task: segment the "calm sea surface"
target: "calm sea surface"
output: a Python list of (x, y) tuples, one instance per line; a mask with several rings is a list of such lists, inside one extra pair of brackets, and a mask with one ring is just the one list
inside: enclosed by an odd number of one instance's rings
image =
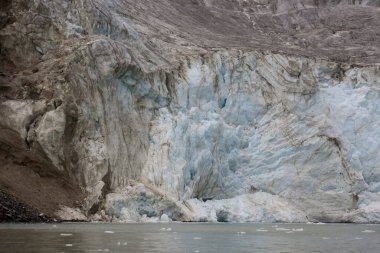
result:
[(0, 224), (0, 253), (15, 252), (34, 252), (38, 253), (51, 252), (127, 252), (135, 253), (148, 252), (227, 252), (241, 252), (282, 253), (327, 252), (334, 253), (347, 252), (380, 253), (380, 225), (327, 224), (238, 224), (220, 223), (216, 224), (202, 223), (196, 224), (192, 223), (148, 224), (110, 224), (69, 223), (65, 224)]

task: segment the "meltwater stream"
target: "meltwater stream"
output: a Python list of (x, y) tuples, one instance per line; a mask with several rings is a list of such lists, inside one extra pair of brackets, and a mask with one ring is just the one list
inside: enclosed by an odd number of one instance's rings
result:
[(279, 253), (329, 252), (333, 253), (348, 252), (380, 253), (380, 225), (327, 224), (238, 224), (220, 223), (216, 224), (204, 223), (195, 224), (179, 223), (157, 224), (115, 224), (68, 223), (64, 224), (0, 224), (0, 253), (17, 252), (33, 252), (37, 253), (54, 252), (129, 252), (133, 253), (150, 252), (211, 252), (246, 252)]

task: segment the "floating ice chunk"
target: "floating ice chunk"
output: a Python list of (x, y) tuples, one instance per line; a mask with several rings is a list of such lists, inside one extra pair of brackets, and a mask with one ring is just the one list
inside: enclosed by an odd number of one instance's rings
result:
[(57, 225), (52, 225), (53, 228), (57, 228)]
[(121, 244), (120, 240), (118, 243), (117, 241), (117, 245), (120, 246)]
[(161, 228), (160, 231), (166, 231), (166, 228)]
[(322, 237), (323, 240), (328, 240), (330, 238), (328, 237)]
[(64, 236), (72, 236), (72, 234), (66, 233), (62, 233), (59, 235)]
[(289, 234), (294, 233), (294, 231), (288, 231), (285, 233)]
[(160, 218), (160, 222), (165, 223), (167, 223), (171, 221), (171, 220), (167, 214), (162, 214)]
[(72, 244), (65, 244), (66, 247), (72, 247), (74, 245)]
[(261, 229), (258, 229), (255, 231), (260, 232), (267, 232), (269, 231), (263, 228), (259, 228)]
[(104, 231), (104, 233), (109, 234), (114, 234), (116, 232), (112, 231)]
[(360, 240), (364, 238), (359, 237), (355, 237), (356, 240)]
[(125, 242), (123, 244), (124, 246), (128, 246), (126, 245), (129, 243)]
[(277, 225), (273, 225), (272, 228), (277, 228), (279, 226)]
[(296, 232), (300, 232), (303, 231), (303, 228), (293, 228), (292, 231)]
[(276, 228), (276, 231), (287, 231), (291, 229), (284, 228), (278, 227), (280, 228)]
[(372, 230), (365, 230), (361, 232), (364, 233), (373, 233), (377, 231)]
[(192, 239), (197, 240), (203, 239), (200, 237), (195, 237)]
[(246, 234), (246, 232), (237, 232), (237, 234), (242, 234), (240, 235), (245, 234)]
[(172, 231), (172, 227), (171, 229), (170, 227), (165, 230), (167, 231)]
[(196, 250), (193, 252), (197, 253), (200, 251), (198, 250)]

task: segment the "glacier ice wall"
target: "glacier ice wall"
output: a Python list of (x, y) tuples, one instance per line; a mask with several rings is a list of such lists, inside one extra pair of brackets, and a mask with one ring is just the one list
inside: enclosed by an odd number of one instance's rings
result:
[(1, 81), (0, 86), (0, 158), (34, 171), (42, 177), (60, 178), (82, 189), (86, 197), (80, 209), (89, 220), (128, 221), (157, 221), (164, 213), (174, 220), (203, 221), (303, 222), (308, 221), (341, 222), (380, 222), (380, 203), (379, 112), (380, 70), (378, 60), (379, 43), (377, 29), (380, 24), (377, 1), (366, 1), (360, 5), (339, 1), (269, 1), (262, 4), (252, 1), (192, 1), (170, 0), (146, 1), (28, 1), (4, 1), (0, 26)]

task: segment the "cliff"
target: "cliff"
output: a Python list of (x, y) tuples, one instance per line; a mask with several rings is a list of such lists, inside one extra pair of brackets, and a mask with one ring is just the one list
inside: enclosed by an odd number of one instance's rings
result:
[(157, 221), (164, 213), (173, 220), (194, 221), (304, 222), (309, 221), (338, 222), (380, 222), (380, 216), (380, 60), (380, 1), (163, 0), (147, 1), (119, 0), (35, 1), (9, 0), (1, 2), (0, 45), (1, 62), (0, 99), (0, 187), (21, 201), (50, 215), (65, 219), (80, 219), (116, 221)]

